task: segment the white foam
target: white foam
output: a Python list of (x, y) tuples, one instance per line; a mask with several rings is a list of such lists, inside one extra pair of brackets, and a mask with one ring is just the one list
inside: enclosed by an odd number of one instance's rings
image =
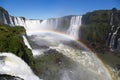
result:
[[(0, 70), (0, 74), (8, 74), (13, 76), (17, 76), (24, 79), (25, 80), (40, 80), (32, 71), (30, 67), (20, 58), (11, 53), (0, 53), (0, 57), (4, 56), (5, 58), (1, 60), (0, 61), (0, 68), (1, 66)], [(2, 61), (2, 65), (1, 63)]]

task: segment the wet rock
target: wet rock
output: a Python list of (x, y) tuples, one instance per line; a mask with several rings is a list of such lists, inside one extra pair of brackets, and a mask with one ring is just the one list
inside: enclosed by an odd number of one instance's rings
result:
[(0, 80), (25, 80), (21, 78), (16, 76), (13, 76), (5, 74), (0, 74)]
[(48, 54), (59, 54), (61, 52), (56, 51), (58, 50), (53, 49), (49, 49), (43, 53)]
[(120, 71), (120, 64), (117, 64), (113, 67), (115, 67), (115, 70)]

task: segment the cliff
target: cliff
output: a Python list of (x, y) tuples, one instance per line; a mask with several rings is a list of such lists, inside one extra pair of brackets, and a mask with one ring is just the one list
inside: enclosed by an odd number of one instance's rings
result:
[(87, 45), (90, 49), (96, 53), (97, 53), (96, 55), (106, 64), (108, 65), (106, 67), (112, 72), (111, 75), (114, 76), (114, 80), (119, 80), (120, 74), (119, 76), (120, 72), (120, 67), (119, 69), (120, 61), (120, 53), (119, 55), (120, 51), (120, 10), (118, 10), (114, 8), (111, 10), (99, 10), (87, 13), (88, 14), (83, 15), (82, 20), (82, 24), (81, 28), (79, 32), (80, 36), (80, 40), (86, 44), (87, 44)]
[(34, 59), (33, 61), (33, 56), (31, 50), (28, 49), (24, 43), (22, 38), (22, 34), (25, 34), (25, 29), (22, 27), (17, 27), (19, 26), (15, 27), (9, 27), (4, 25), (0, 25), (0, 52), (11, 52), (20, 57), (32, 67), (33, 65)]
[[(119, 51), (120, 49), (120, 27), (119, 29), (120, 23), (120, 12), (119, 10), (115, 10), (114, 12), (114, 8), (113, 10), (101, 10), (90, 12), (84, 15), (83, 15), (82, 19), (81, 34), (80, 32), (81, 36), (80, 39), (86, 43), (88, 43), (92, 46), (95, 47), (99, 46), (98, 45), (103, 47), (104, 48), (105, 46), (109, 46), (110, 49), (111, 47), (111, 49)], [(112, 47), (111, 45), (112, 43)]]
[[(1, 8), (0, 9), (0, 24), (2, 24), (0, 27), (0, 52), (11, 52), (15, 54), (20, 57), (30, 65), (33, 65), (33, 57), (31, 52), (25, 45), (21, 36), (24, 32), (25, 34), (25, 30), (28, 31), (33, 30), (31, 31), (38, 30), (49, 30), (61, 32), (65, 34), (67, 34), (77, 39), (79, 39), (89, 46), (92, 49), (97, 53), (101, 53), (97, 55), (105, 62), (103, 63), (105, 63), (114, 69), (116, 69), (116, 71), (115, 73), (120, 70), (119, 68), (120, 60), (120, 54), (118, 54), (120, 50), (120, 11), (114, 8), (111, 10), (99, 10), (87, 13), (82, 16), (74, 16), (76, 15), (62, 17), (58, 18), (53, 18), (45, 20), (41, 20), (27, 19), (23, 17), (17, 17), (9, 15), (9, 14), (5, 9)], [(16, 26), (22, 26), (26, 29), (24, 30), (22, 27), (14, 27)], [(42, 63), (40, 63), (37, 65), (36, 63), (34, 69), (35, 67)], [(1, 26), (3, 25), (8, 25), (6, 26)], [(6, 27), (8, 26), (13, 26), (11, 27)], [(79, 37), (78, 35), (79, 33)]]
[[(6, 16), (7, 19), (9, 19), (9, 15), (7, 11), (1, 7), (0, 8), (0, 24), (4, 24), (4, 17)], [(4, 14), (3, 15), (3, 13), (4, 13)]]

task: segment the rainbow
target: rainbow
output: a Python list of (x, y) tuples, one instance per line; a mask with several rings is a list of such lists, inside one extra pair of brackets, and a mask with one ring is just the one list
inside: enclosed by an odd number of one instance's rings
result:
[(94, 52), (83, 43), (79, 40), (75, 39), (75, 38), (67, 34), (61, 32), (50, 30), (29, 30), (28, 32), (27, 30), (27, 35), (31, 35), (43, 33), (50, 33), (59, 35), (67, 38), (71, 40), (73, 40), (77, 43), (82, 46), (90, 52), (96, 59), (96, 62), (97, 60), (99, 64), (100, 63), (102, 68), (104, 69), (107, 75), (105, 76), (108, 76), (108, 80), (113, 80), (111, 76), (111, 73), (106, 66), (102, 61), (103, 60), (99, 59), (95, 52)]

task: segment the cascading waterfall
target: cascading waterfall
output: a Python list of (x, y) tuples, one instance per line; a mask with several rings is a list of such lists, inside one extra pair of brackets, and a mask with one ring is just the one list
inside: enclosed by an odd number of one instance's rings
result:
[(24, 26), (24, 28), (25, 28), (27, 32), (32, 31), (39, 31), (37, 30), (41, 31), (46, 30), (50, 31), (49, 30), (61, 32), (65, 34), (69, 35), (75, 38), (76, 39), (78, 39), (78, 35), (79, 29), (81, 25), (81, 20), (82, 16), (67, 16), (59, 18), (53, 18), (45, 20), (38, 20), (30, 19), (26, 19), (22, 17), (17, 17), (9, 16), (9, 20), (10, 22), (9, 24), (7, 23), (7, 19), (3, 13), (4, 23), (4, 24), (8, 24), (8, 25), (13, 26)]
[[(26, 31), (29, 31), (40, 30), (44, 30), (47, 29), (46, 24), (47, 20), (42, 20), (44, 21), (40, 20), (34, 20), (26, 19), (25, 21), (26, 25), (26, 29), (25, 27)], [(49, 27), (48, 26), (48, 28), (49, 28)]]
[(57, 29), (58, 23), (58, 19), (57, 18), (55, 19), (51, 19), (47, 20), (47, 24), (51, 26), (51, 27), (54, 26), (52, 29)]
[[(120, 28), (120, 26), (117, 27), (116, 29), (115, 29), (115, 25), (113, 24), (113, 18), (115, 18), (113, 17), (114, 14), (113, 13), (111, 14), (111, 21), (110, 21), (110, 25), (111, 25), (111, 32), (109, 33), (108, 39), (107, 39), (107, 43), (111, 49), (112, 51), (113, 49), (117, 49), (119, 51), (120, 48), (119, 47), (120, 45), (119, 45), (119, 39), (117, 41), (118, 44), (117, 47), (115, 47), (116, 44), (115, 43), (116, 36), (117, 35)], [(115, 29), (115, 30), (114, 29)]]
[(26, 37), (23, 35), (22, 38), (23, 36), (23, 40), (25, 44), (28, 48), (32, 50), (32, 49)]
[(14, 17), (14, 22), (17, 27), (19, 24), (17, 17)]
[(18, 17), (17, 16), (18, 22), (19, 20), (18, 25), (27, 26), (25, 24), (25, 20), (24, 22), (23, 18)]
[(113, 24), (113, 12), (111, 15), (111, 19), (110, 23), (111, 27), (111, 31), (110, 35), (111, 33), (110, 37), (110, 41), (109, 45), (111, 49), (114, 48), (114, 40), (116, 32), (113, 33), (113, 29), (115, 26)]
[(119, 28), (120, 30), (120, 27), (117, 27), (116, 31), (113, 33), (112, 34), (110, 42), (110, 48), (114, 48), (112, 49), (116, 48), (114, 47), (115, 43), (116, 33), (117, 35)]
[(120, 51), (120, 37), (118, 40), (117, 50)]
[[(13, 17), (14, 25), (15, 26), (22, 26), (26, 27), (25, 20), (24, 22), (23, 18), (17, 17)], [(13, 23), (12, 21), (11, 23)]]
[(46, 20), (46, 24), (45, 22), (47, 28), (48, 26), (48, 29), (45, 30), (56, 30), (54, 29), (58, 28), (58, 23), (56, 22), (60, 21), (56, 18), (57, 19), (54, 18), (52, 19), (50, 19)]
[(0, 66), (1, 70), (0, 68), (0, 74), (6, 74), (14, 76), (17, 76), (24, 79), (25, 80), (40, 80), (32, 71), (28, 65), (20, 58), (11, 53), (0, 53)]
[(110, 25), (113, 26), (113, 14), (112, 12), (111, 17)]
[(113, 22), (113, 12), (111, 15), (110, 26), (111, 24), (111, 31), (108, 36), (107, 43), (108, 46), (110, 46), (111, 38), (113, 33), (112, 32), (114, 27)]
[(8, 24), (7, 21), (7, 20), (4, 13), (3, 14), (4, 24)]
[(68, 30), (68, 34), (71, 36), (72, 36), (76, 39), (80, 38), (79, 37), (78, 35), (80, 30), (79, 31), (81, 24), (81, 20), (82, 16), (73, 16), (71, 19), (70, 26)]
[(36, 50), (37, 49), (32, 49), (32, 48), (29, 43), (26, 37), (26, 36), (23, 35), (23, 37), (22, 35), (24, 43), (32, 52), (34, 57), (39, 55), (40, 53), (44, 54), (39, 50), (38, 49)]
[[(26, 30), (28, 31), (32, 31), (35, 30), (33, 31), (40, 30), (38, 31), (49, 30), (55, 30), (57, 27), (57, 19), (53, 19), (43, 20), (34, 20), (26, 19), (26, 28), (27, 26)], [(33, 26), (34, 26), (34, 27), (33, 28)]]
[(14, 23), (11, 16), (9, 16), (10, 24), (10, 26), (14, 26)]

